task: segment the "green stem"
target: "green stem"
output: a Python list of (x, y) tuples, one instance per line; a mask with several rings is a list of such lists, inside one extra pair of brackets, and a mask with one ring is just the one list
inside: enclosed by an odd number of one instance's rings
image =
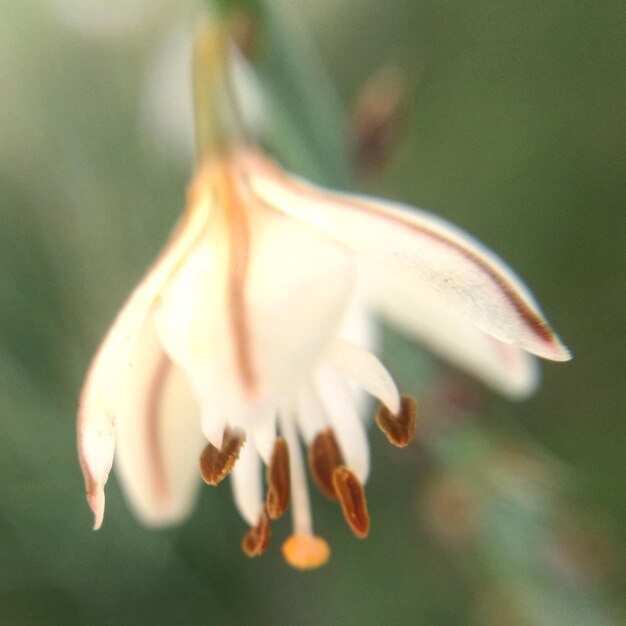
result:
[(205, 20), (198, 28), (194, 43), (193, 76), (194, 106), (196, 145), (197, 158), (200, 161), (223, 151), (232, 132), (229, 127), (228, 102), (228, 91), (227, 87), (229, 66), (228, 36), (217, 20)]

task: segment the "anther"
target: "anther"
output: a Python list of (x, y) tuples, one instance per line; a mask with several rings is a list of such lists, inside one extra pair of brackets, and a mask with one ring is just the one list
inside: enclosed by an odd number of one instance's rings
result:
[(263, 510), (258, 524), (247, 532), (242, 539), (241, 546), (244, 553), (250, 558), (262, 555), (267, 549), (271, 535), (271, 528), (269, 518), (265, 510)]
[(331, 429), (328, 429), (319, 433), (309, 448), (308, 455), (308, 459), (311, 473), (317, 485), (324, 495), (330, 499), (338, 499), (333, 482), (333, 473), (336, 468), (343, 464), (343, 460), (340, 450)]
[(282, 545), (282, 550), (283, 556), (288, 564), (297, 569), (304, 570), (316, 569), (322, 566), (328, 561), (330, 554), (330, 549), (326, 541), (320, 537), (312, 535), (291, 535)]
[(269, 518), (273, 520), (282, 516), (285, 512), (289, 503), (290, 476), (289, 457), (289, 451), (286, 441), (281, 437), (275, 441), (273, 452), (266, 474), (266, 478), (268, 485), (268, 490), (266, 500), (266, 506)]
[(238, 434), (227, 428), (224, 433), (222, 447), (220, 450), (209, 442), (200, 456), (200, 470), (203, 480), (208, 484), (214, 486), (218, 485), (230, 472), (238, 459), (241, 448), (246, 438)]
[(411, 441), (415, 433), (417, 413), (417, 404), (414, 398), (407, 396), (402, 396), (400, 406), (398, 413), (394, 415), (386, 406), (381, 404), (376, 417), (376, 422), (387, 438), (390, 443), (398, 447), (406, 447)]
[(350, 469), (344, 466), (335, 469), (332, 475), (333, 484), (341, 505), (345, 520), (348, 524), (356, 537), (361, 538), (367, 537), (369, 531), (370, 521), (365, 494), (363, 486)]

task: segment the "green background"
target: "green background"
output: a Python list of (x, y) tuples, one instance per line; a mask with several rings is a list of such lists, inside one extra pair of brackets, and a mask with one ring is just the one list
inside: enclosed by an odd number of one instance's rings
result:
[[(264, 7), (259, 58), (262, 82), (270, 88), (279, 120), (274, 143), (285, 165), (322, 183), (367, 191), (431, 209), (471, 231), (510, 262), (531, 286), (576, 359), (566, 364), (545, 363), (543, 385), (535, 398), (516, 404), (500, 399), (387, 330), (385, 359), (403, 387), (416, 392), (423, 408), (423, 432), (405, 452), (392, 450), (372, 431), (373, 473), (367, 488), (373, 531), (364, 543), (353, 539), (336, 508), (314, 496), (317, 530), (332, 543), (333, 557), (324, 569), (304, 574), (288, 569), (277, 548), (289, 522), (276, 523), (273, 547), (262, 559), (248, 560), (238, 549), (245, 526), (235, 512), (228, 487), (204, 491), (191, 519), (167, 532), (143, 529), (130, 516), (113, 478), (107, 488), (107, 514), (102, 530), (93, 534), (75, 451), (74, 414), (84, 370), (105, 328), (166, 237), (181, 210), (191, 162), (175, 143), (159, 142), (144, 121), (147, 77), (165, 40), (191, 20), (193, 4), (169, 0), (124, 2), (0, 1), (0, 624), (370, 624), (503, 625), (620, 624), (624, 618), (626, 517), (626, 407), (624, 387), (626, 213), (624, 206), (626, 147), (626, 7), (623, 2), (477, 0), (297, 1)], [(362, 87), (383, 64), (398, 67), (405, 82), (407, 108), (398, 137), (382, 168), (365, 176), (347, 172), (349, 114)], [(107, 15), (120, 18), (106, 29)]]

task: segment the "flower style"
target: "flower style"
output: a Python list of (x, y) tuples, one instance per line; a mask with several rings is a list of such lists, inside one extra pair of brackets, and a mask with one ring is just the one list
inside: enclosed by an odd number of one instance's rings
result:
[[(225, 89), (231, 57), (221, 35), (210, 29), (197, 39), (202, 80), (196, 87), (197, 107), (212, 105), (211, 122), (199, 115), (200, 159), (183, 218), (162, 253), (122, 308), (91, 363), (81, 396), (78, 423), (79, 454), (96, 529), (103, 523), (105, 486), (114, 458), (119, 478), (135, 514), (148, 525), (172, 524), (187, 515), (197, 494), (198, 474), (212, 486), (231, 473), (236, 506), (250, 527), (241, 546), (251, 557), (266, 550), (271, 522), (291, 506), (294, 533), (282, 546), (287, 562), (301, 570), (322, 565), (329, 556), (328, 545), (314, 533), (300, 439), (308, 446), (308, 462), (313, 478), (325, 496), (339, 500), (345, 519), (357, 537), (366, 537), (370, 521), (363, 487), (369, 471), (369, 450), (358, 395), (361, 389), (380, 401), (377, 422), (391, 443), (401, 447), (409, 444), (415, 428), (416, 402), (400, 395), (391, 376), (370, 349), (367, 328), (368, 312), (378, 311), (446, 357), (510, 396), (524, 396), (536, 385), (534, 356), (565, 361), (570, 355), (548, 325), (526, 287), (500, 259), (458, 228), (429, 213), (366, 197), (332, 193), (288, 174), (237, 131), (233, 89)], [(263, 496), (262, 467), (266, 467), (267, 494)]]

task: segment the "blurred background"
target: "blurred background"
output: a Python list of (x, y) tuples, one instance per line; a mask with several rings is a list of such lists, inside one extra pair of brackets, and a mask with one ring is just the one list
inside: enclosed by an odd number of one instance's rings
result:
[(286, 166), (321, 183), (374, 193), (433, 210), (467, 229), (509, 261), (529, 283), (576, 359), (566, 364), (543, 363), (543, 383), (537, 395), (519, 404), (502, 399), (386, 328), (384, 358), (403, 389), (416, 393), (421, 407), (417, 441), (403, 452), (391, 448), (372, 430), (373, 470), (367, 489), (373, 528), (367, 541), (354, 540), (336, 508), (313, 494), (317, 528), (334, 550), (328, 566), (304, 575), (285, 566), (277, 547), (290, 522), (277, 522), (274, 542), (266, 556), (250, 561), (238, 549), (245, 527), (234, 508), (229, 487), (204, 491), (192, 517), (179, 527), (162, 531), (142, 529), (129, 513), (113, 477), (107, 486), (107, 513), (103, 529), (94, 534), (75, 451), (75, 411), (82, 378), (90, 358), (114, 314), (159, 249), (181, 211), (192, 163), (188, 66), (191, 26), (199, 3), (176, 0), (0, 0), (0, 624), (403, 624), (502, 626), (625, 624), (626, 560), (626, 397), (624, 386), (626, 231), (625, 191), (626, 7), (623, 2), (476, 0), (274, 0), (250, 5), (255, 24), (252, 54), (271, 101), (272, 147)]

